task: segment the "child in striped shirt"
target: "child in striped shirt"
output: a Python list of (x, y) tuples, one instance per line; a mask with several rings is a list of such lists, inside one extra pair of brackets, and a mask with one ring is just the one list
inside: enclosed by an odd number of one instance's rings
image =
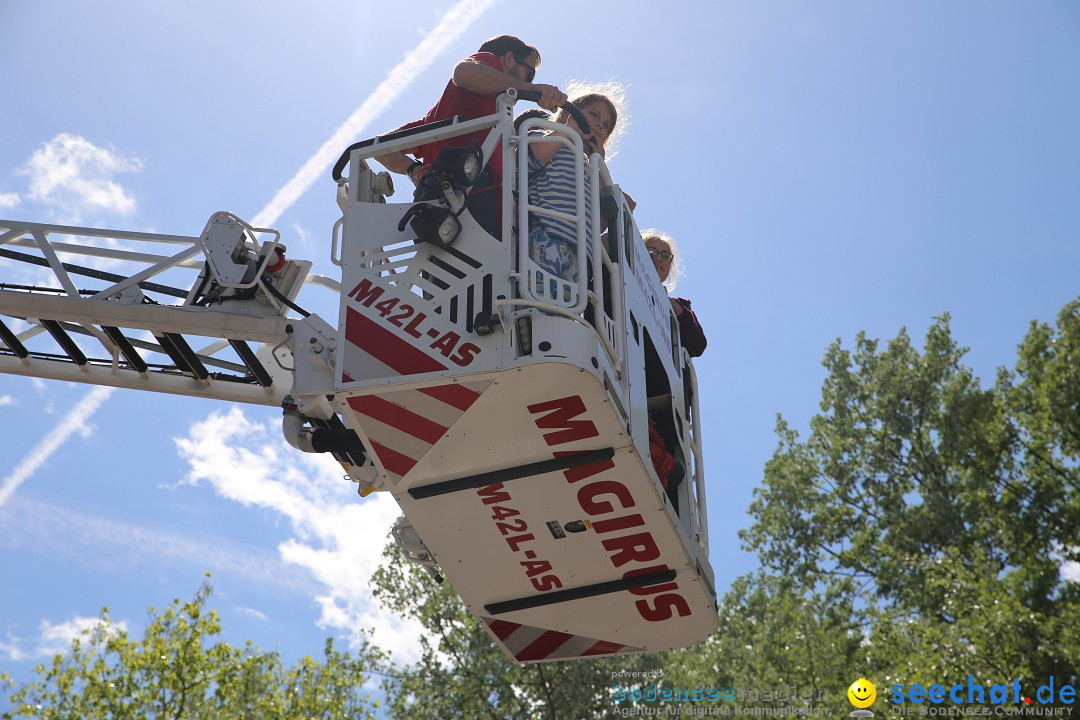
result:
[[(576, 182), (575, 153), (573, 149), (559, 142), (536, 142), (529, 145), (529, 203), (538, 207), (568, 213), (576, 212)], [(535, 213), (529, 221), (530, 256), (538, 266), (558, 277), (573, 282), (578, 280), (577, 245), (577, 230), (574, 222)], [(605, 147), (618, 121), (617, 105), (606, 94), (593, 92), (582, 95), (571, 100), (587, 119), (589, 127), (583, 128), (563, 109), (553, 119), (579, 132), (583, 138), (587, 155), (596, 151), (605, 156)], [(591, 190), (588, 177), (585, 177), (585, 227), (591, 227)], [(543, 134), (543, 131), (533, 130), (532, 134)]]

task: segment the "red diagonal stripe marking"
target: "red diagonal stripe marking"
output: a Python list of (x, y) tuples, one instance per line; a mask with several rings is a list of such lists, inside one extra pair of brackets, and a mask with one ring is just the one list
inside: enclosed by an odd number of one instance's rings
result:
[(613, 654), (626, 647), (620, 644), (607, 641), (597, 641), (595, 644), (582, 653), (583, 656)]
[(375, 395), (369, 395), (350, 398), (348, 402), (356, 411), (433, 445), (438, 442), (448, 429), (397, 404)]
[(506, 639), (522, 626), (520, 624), (497, 619), (488, 621), (489, 627), (500, 641), (506, 641)]
[(418, 374), (445, 370), (446, 366), (418, 349), (403, 339), (351, 308), (347, 308), (346, 339), (402, 375)]
[(547, 631), (516, 655), (516, 659), (522, 662), (536, 660), (545, 659), (568, 640), (575, 636), (568, 634), (555, 631)]
[(458, 384), (449, 384), (418, 389), (420, 392), (443, 402), (462, 411), (467, 411), (476, 400), (480, 397), (480, 393)]
[(418, 461), (412, 458), (371, 440), (371, 448), (387, 470), (400, 476), (406, 475)]

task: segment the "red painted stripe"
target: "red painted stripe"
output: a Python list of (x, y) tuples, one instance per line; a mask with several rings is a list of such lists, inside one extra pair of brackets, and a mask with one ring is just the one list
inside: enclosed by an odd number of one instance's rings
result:
[(385, 468), (389, 471), (400, 476), (406, 475), (418, 461), (412, 458), (380, 444), (372, 440), (371, 447)]
[(583, 656), (601, 655), (612, 654), (616, 653), (626, 646), (608, 641), (597, 641), (595, 644), (582, 653)]
[(496, 619), (488, 622), (489, 627), (500, 641), (506, 641), (506, 639), (522, 626), (516, 623)]
[(420, 392), (443, 402), (462, 411), (467, 411), (476, 400), (480, 397), (480, 393), (458, 384), (450, 384), (419, 389)]
[(547, 631), (514, 657), (518, 660), (523, 662), (528, 661), (546, 659), (557, 649), (574, 636), (569, 634), (555, 631)]
[(397, 404), (375, 395), (368, 395), (350, 398), (348, 402), (356, 411), (433, 445), (439, 441), (448, 429)]
[(445, 370), (446, 366), (418, 349), (408, 342), (351, 308), (348, 308), (346, 323), (346, 339), (402, 375), (418, 374)]

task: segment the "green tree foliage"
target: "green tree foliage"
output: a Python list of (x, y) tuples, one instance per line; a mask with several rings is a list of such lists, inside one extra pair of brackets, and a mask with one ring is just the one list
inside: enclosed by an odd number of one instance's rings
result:
[(0, 718), (40, 718), (44, 720), (111, 720), (130, 719), (171, 720), (232, 718), (348, 720), (374, 717), (375, 703), (362, 689), (369, 672), (380, 665), (383, 656), (371, 646), (364, 646), (356, 657), (337, 651), (328, 639), (321, 660), (306, 657), (287, 670), (276, 653), (266, 653), (249, 644), (239, 649), (215, 638), (222, 630), (217, 614), (206, 606), (212, 588), (207, 580), (189, 602), (174, 601), (161, 612), (151, 609), (143, 638), (134, 640), (111, 620), (107, 609), (102, 611), (99, 623), (73, 642), (70, 652), (57, 654), (48, 665), (38, 665), (34, 681), (18, 686), (0, 676), (0, 686), (9, 691), (9, 707)]
[[(857, 645), (848, 646), (844, 677), (864, 674), (890, 683), (975, 678), (1000, 682), (1015, 678), (1075, 680), (1080, 669), (1080, 606), (1077, 583), (1061, 578), (1061, 564), (1080, 555), (1080, 301), (1063, 308), (1056, 329), (1035, 322), (1021, 346), (1015, 370), (1000, 370), (994, 386), (986, 389), (960, 361), (966, 351), (953, 341), (946, 316), (930, 327), (921, 353), (904, 332), (884, 347), (860, 334), (852, 351), (836, 343), (826, 353), (822, 412), (811, 420), (809, 437), (804, 440), (782, 419), (777, 422), (780, 442), (750, 511), (755, 521), (742, 538), (761, 558), (766, 578), (786, 578), (799, 598), (833, 595), (845, 599)], [(780, 610), (780, 594), (766, 614)]]
[[(739, 578), (720, 601), (718, 630), (707, 642), (695, 647), (667, 653), (654, 664), (669, 673), (663, 685), (673, 688), (707, 688), (726, 689), (734, 699), (723, 703), (733, 708), (759, 708), (767, 704), (795, 707), (831, 708), (835, 714), (846, 715), (851, 709), (844, 693), (854, 678), (852, 667), (862, 641), (850, 590), (844, 582), (818, 592), (807, 592), (795, 581), (772, 573), (760, 572)], [(719, 702), (707, 700), (685, 704), (715, 707)], [(768, 691), (774, 699), (762, 701)]]

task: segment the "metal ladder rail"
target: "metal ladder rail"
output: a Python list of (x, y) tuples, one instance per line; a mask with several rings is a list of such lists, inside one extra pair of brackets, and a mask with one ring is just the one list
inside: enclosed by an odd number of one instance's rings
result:
[[(165, 365), (148, 363), (135, 351), (135, 346), (169, 356), (176, 368), (206, 385), (214, 378), (228, 399), (274, 405), (267, 395), (283, 395), (283, 390), (268, 390), (274, 382), (247, 342), (256, 341), (280, 343), (286, 336), (281, 317), (255, 317), (202, 309), (190, 313), (174, 306), (121, 303), (108, 300), (134, 287), (183, 298), (188, 292), (146, 281), (172, 269), (199, 270), (204, 264), (194, 259), (200, 252), (197, 238), (0, 220), (0, 245), (38, 249), (41, 257), (6, 251), (6, 257), (49, 268), (66, 298), (46, 292), (0, 290), (0, 314), (30, 322), (30, 327), (17, 335), (6, 323), (0, 327), (0, 339), (8, 352), (0, 364), (0, 371), (126, 387), (215, 396), (218, 392), (186, 384)], [(108, 247), (52, 242), (49, 234), (105, 239), (188, 245), (186, 249), (175, 255), (160, 255)], [(148, 267), (127, 277), (60, 261), (59, 254), (109, 259)], [(111, 357), (107, 360), (92, 360), (72, 339), (70, 332), (96, 336)], [(109, 286), (86, 297), (76, 288), (71, 275), (83, 275), (112, 282)], [(61, 355), (29, 349), (26, 343), (46, 331), (63, 350)], [(217, 341), (200, 351), (193, 351), (181, 332), (219, 337)], [(149, 330), (158, 337), (158, 345), (127, 337), (120, 327)], [(231, 346), (240, 364), (214, 357), (216, 351)], [(207, 364), (245, 374), (238, 376), (209, 372)]]

